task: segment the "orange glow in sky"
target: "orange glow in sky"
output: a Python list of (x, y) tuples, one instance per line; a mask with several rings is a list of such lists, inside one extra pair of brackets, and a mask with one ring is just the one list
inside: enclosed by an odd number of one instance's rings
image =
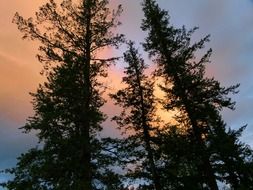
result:
[[(207, 34), (211, 34), (211, 42), (205, 46), (213, 48), (213, 54), (211, 58), (211, 63), (208, 67), (207, 74), (214, 77), (220, 81), (222, 85), (229, 86), (237, 83), (241, 83), (240, 92), (237, 96), (232, 96), (236, 101), (236, 111), (223, 111), (224, 119), (232, 128), (237, 128), (248, 123), (248, 127), (243, 135), (243, 140), (252, 146), (253, 124), (252, 110), (253, 104), (253, 55), (253, 3), (249, 0), (242, 1), (234, 0), (213, 0), (208, 1), (196, 0), (192, 2), (185, 0), (156, 0), (164, 9), (168, 10), (171, 17), (171, 22), (175, 27), (185, 25), (188, 29), (198, 25), (200, 28), (193, 36), (193, 41), (197, 41)], [(34, 16), (40, 6), (49, 0), (0, 0), (0, 138), (0, 171), (16, 162), (16, 156), (31, 144), (31, 141), (27, 140), (27, 136), (20, 137), (21, 131), (17, 129), (24, 124), (28, 116), (32, 116), (33, 112), (29, 92), (34, 92), (38, 86), (44, 79), (40, 74), (42, 66), (35, 57), (38, 52), (38, 44), (32, 41), (22, 40), (22, 35), (15, 24), (12, 23), (13, 16), (17, 12), (26, 18)], [(119, 33), (125, 33), (128, 40), (135, 40), (138, 48), (142, 46), (137, 43), (143, 41), (146, 34), (141, 31), (140, 27), (143, 16), (140, 4), (143, 0), (111, 0), (112, 7), (119, 3), (123, 4), (123, 12), (120, 18), (122, 25), (119, 29)], [(105, 84), (108, 85), (110, 91), (114, 92), (122, 86), (121, 81), (124, 65), (123, 60), (119, 60), (118, 67), (111, 67), (109, 70), (109, 78), (105, 79)], [(105, 111), (109, 116), (109, 120), (115, 113), (120, 111), (120, 108), (114, 106), (106, 94), (105, 97), (108, 101), (101, 111)], [(106, 49), (99, 53), (98, 57), (109, 57), (114, 54), (122, 56), (124, 48), (116, 53), (110, 49)], [(167, 121), (171, 121), (171, 113), (163, 112), (160, 105), (158, 114)], [(106, 122), (105, 127), (107, 131), (106, 135), (115, 134), (111, 123)], [(156, 92), (158, 96), (164, 95), (158, 90)], [(60, 2), (63, 0), (54, 0)]]

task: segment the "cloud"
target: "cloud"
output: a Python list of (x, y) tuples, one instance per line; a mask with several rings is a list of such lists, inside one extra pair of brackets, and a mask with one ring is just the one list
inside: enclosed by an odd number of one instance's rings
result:
[(0, 96), (0, 113), (2, 117), (8, 118), (11, 120), (22, 121), (26, 117), (28, 113), (31, 113), (31, 107), (30, 102), (31, 98), (28, 92), (35, 91), (37, 85), (42, 79), (39, 74), (40, 68), (29, 64), (22, 64), (12, 57), (8, 57), (8, 56), (0, 52), (0, 89), (1, 87)]
[(22, 64), (13, 57), (9, 56), (1, 51), (0, 54), (0, 109), (0, 153), (0, 170), (6, 168), (13, 166), (16, 162), (16, 158), (20, 153), (24, 151), (30, 146), (35, 143), (33, 135), (26, 135), (22, 134), (20, 130), (17, 129), (22, 126), (23, 126), (27, 117), (32, 114), (32, 110), (30, 102), (31, 98), (28, 93), (30, 91), (34, 91), (38, 81), (41, 80), (39, 76), (35, 74), (36, 67), (32, 67), (28, 64)]

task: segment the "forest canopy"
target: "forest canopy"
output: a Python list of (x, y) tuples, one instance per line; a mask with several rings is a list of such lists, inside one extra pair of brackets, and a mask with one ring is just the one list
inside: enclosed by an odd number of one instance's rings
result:
[[(172, 190), (176, 189), (217, 190), (223, 186), (233, 190), (253, 189), (253, 153), (251, 148), (239, 139), (246, 126), (239, 126), (237, 131), (227, 125), (222, 116), (222, 110), (227, 109), (235, 110), (235, 103), (230, 96), (238, 93), (239, 83), (225, 88), (217, 79), (206, 76), (206, 65), (210, 63), (212, 49), (206, 49), (211, 35), (207, 35), (194, 43), (192, 36), (199, 28), (174, 27), (170, 20), (169, 12), (165, 10), (154, 0), (143, 0), (141, 5), (144, 16), (140, 27), (146, 37), (141, 44), (137, 44), (126, 36), (117, 33), (117, 28), (120, 24), (120, 16), (124, 8), (120, 4), (114, 11), (109, 7), (109, 0), (80, 0), (76, 2), (69, 0), (64, 0), (60, 3), (50, 0), (39, 8), (34, 17), (26, 19), (16, 12), (13, 20), (25, 39), (36, 41), (40, 44), (37, 57), (44, 67), (42, 73), (46, 81), (38, 85), (36, 92), (31, 92), (34, 114), (27, 119), (27, 123), (21, 128), (24, 133), (36, 132), (38, 145), (19, 156), (16, 166), (5, 171), (14, 177), (0, 185), (11, 190), (65, 190), (123, 190), (131, 187), (140, 190)], [(118, 86), (114, 93), (105, 81), (108, 76), (108, 69), (119, 62), (124, 62), (124, 74), (122, 78), (122, 86)], [(119, 137), (113, 135), (106, 137), (101, 136), (104, 126), (104, 121), (110, 119), (117, 124), (117, 129), (112, 126), (112, 131), (120, 130), (123, 134)], [(120, 111), (111, 119), (102, 108), (107, 101), (113, 101)], [(123, 55), (102, 57), (100, 53), (107, 48), (116, 48), (124, 51)], [(140, 53), (140, 49), (149, 55), (149, 60), (144, 59)], [(163, 96), (157, 96), (157, 91), (162, 92)], [(169, 114), (160, 114), (159, 109)]]

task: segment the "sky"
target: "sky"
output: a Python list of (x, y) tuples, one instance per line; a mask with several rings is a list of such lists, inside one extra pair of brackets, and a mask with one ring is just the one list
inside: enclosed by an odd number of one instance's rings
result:
[[(240, 140), (249, 144), (253, 147), (253, 116), (252, 118), (253, 99), (253, 0), (158, 0), (159, 5), (170, 12), (171, 22), (174, 26), (180, 27), (184, 24), (188, 29), (198, 25), (199, 29), (193, 36), (193, 40), (198, 40), (208, 34), (211, 34), (211, 41), (205, 47), (214, 49), (210, 64), (207, 68), (207, 76), (213, 76), (220, 81), (222, 85), (227, 86), (238, 83), (242, 84), (239, 88), (240, 92), (232, 97), (236, 102), (236, 111), (224, 110), (223, 113), (224, 119), (228, 125), (235, 129), (243, 125), (248, 124), (248, 126)], [(37, 43), (30, 41), (25, 41), (21, 39), (22, 35), (12, 21), (15, 12), (19, 12), (22, 16), (27, 17), (33, 16), (39, 5), (43, 4), (47, 0), (0, 0), (0, 111), (0, 170), (14, 166), (16, 162), (16, 157), (30, 148), (36, 145), (37, 141), (33, 134), (23, 134), (19, 128), (24, 125), (27, 118), (33, 114), (29, 92), (34, 92), (38, 85), (43, 79), (39, 74), (42, 67), (35, 57), (37, 50)], [(125, 34), (128, 39), (136, 41), (137, 44), (143, 41), (145, 34), (141, 31), (140, 26), (143, 15), (140, 4), (142, 0), (111, 0), (112, 5), (122, 4), (124, 11), (121, 17), (122, 26), (119, 27), (118, 31)], [(120, 62), (117, 67), (112, 69), (108, 83), (114, 82), (111, 87), (115, 89), (121, 78), (121, 69), (124, 63)], [(117, 110), (109, 101), (103, 109), (109, 113), (109, 116), (113, 115)], [(105, 134), (110, 134), (113, 130), (109, 128), (109, 124), (107, 122)], [(4, 174), (0, 174), (0, 182), (8, 178)]]

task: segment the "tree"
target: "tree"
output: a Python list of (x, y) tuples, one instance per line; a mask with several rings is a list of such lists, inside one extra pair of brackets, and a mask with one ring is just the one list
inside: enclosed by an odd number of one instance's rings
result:
[(145, 185), (145, 189), (152, 189), (161, 190), (160, 178), (156, 163), (155, 152), (156, 146), (153, 142), (153, 139), (156, 138), (157, 124), (158, 121), (155, 116), (156, 106), (155, 98), (153, 93), (154, 89), (154, 81), (151, 81), (144, 73), (147, 66), (134, 47), (133, 42), (128, 43), (129, 48), (125, 54), (124, 52), (124, 60), (128, 65), (125, 69), (124, 73), (127, 75), (123, 77), (123, 83), (127, 86), (111, 96), (116, 103), (116, 104), (122, 107), (123, 111), (120, 115), (113, 118), (124, 131), (128, 131), (131, 135), (125, 140), (125, 150), (128, 158), (132, 158), (131, 163), (135, 169), (131, 175), (136, 179), (144, 179), (144, 181), (152, 181), (151, 184)]
[[(222, 87), (219, 82), (212, 78), (205, 78), (205, 64), (209, 62), (209, 58), (211, 55), (211, 49), (206, 52), (206, 54), (198, 60), (195, 55), (198, 50), (204, 48), (205, 42), (209, 41), (209, 36), (205, 37), (196, 43), (191, 44), (191, 36), (197, 28), (187, 31), (184, 27), (179, 29), (170, 25), (169, 20), (168, 12), (161, 10), (154, 0), (144, 0), (143, 7), (145, 18), (142, 25), (142, 29), (149, 32), (144, 45), (145, 50), (149, 52), (151, 56), (155, 57), (158, 68), (158, 75), (164, 77), (166, 82), (161, 88), (166, 94), (166, 99), (163, 106), (168, 110), (175, 110), (179, 112), (176, 119), (186, 131), (187, 137), (193, 145), (192, 150), (195, 156), (193, 159), (197, 159), (197, 170), (201, 187), (216, 190), (218, 189), (217, 180), (226, 180), (225, 177), (218, 176), (220, 171), (216, 167), (218, 162), (224, 162), (224, 165), (229, 165), (228, 160), (221, 156), (227, 148), (227, 146), (234, 147), (226, 152), (234, 161), (240, 155), (239, 150), (244, 152), (245, 155), (250, 152), (238, 144), (239, 139), (234, 135), (226, 131), (225, 125), (222, 121), (220, 111), (224, 108), (234, 109), (234, 103), (227, 95), (230, 93), (237, 93), (236, 89), (240, 85), (236, 85), (226, 88)], [(228, 167), (223, 167), (225, 173), (229, 176), (227, 182), (231, 185), (237, 187), (236, 182), (232, 180), (235, 171), (231, 171)], [(231, 144), (218, 144), (223, 137), (227, 138)], [(237, 162), (247, 166), (246, 159), (242, 157), (242, 160)], [(232, 152), (237, 153), (235, 156)], [(220, 155), (219, 159), (216, 155)]]
[(241, 127), (237, 130), (225, 129), (226, 126), (222, 120), (219, 128), (217, 128), (215, 133), (211, 135), (210, 142), (211, 146), (210, 147), (212, 153), (213, 151), (212, 159), (214, 162), (214, 167), (217, 172), (217, 177), (223, 182), (229, 185), (233, 189), (240, 189), (240, 190), (253, 188), (252, 184), (253, 180), (253, 151), (249, 146), (244, 143), (240, 142), (239, 138), (246, 126)]
[(185, 133), (184, 129), (180, 129), (180, 125), (176, 125), (172, 126), (170, 125), (166, 131), (162, 131), (159, 138), (160, 142), (159, 152), (161, 152), (162, 167), (160, 168), (161, 182), (163, 186), (163, 190), (169, 190), (190, 189), (194, 189), (198, 190), (203, 189), (200, 184), (201, 176), (199, 175), (197, 165), (198, 167), (199, 161), (198, 157), (195, 151), (193, 151), (195, 148), (194, 144), (190, 140), (187, 133)]
[(16, 167), (7, 171), (14, 175), (13, 179), (3, 185), (9, 189), (77, 189), (88, 190), (95, 189), (99, 186), (105, 186), (106, 176), (113, 176), (108, 167), (110, 160), (108, 154), (101, 150), (102, 146), (101, 141), (98, 137), (98, 134), (101, 129), (101, 124), (105, 119), (105, 114), (100, 111), (100, 107), (106, 102), (102, 97), (104, 86), (101, 82), (100, 77), (106, 77), (108, 65), (117, 58), (109, 58), (103, 59), (99, 58), (99, 51), (104, 48), (113, 47), (117, 47), (123, 40), (123, 36), (118, 34), (114, 35), (111, 30), (120, 24), (117, 19), (122, 10), (120, 5), (116, 11), (111, 12), (107, 6), (108, 0), (83, 0), (76, 4), (69, 0), (64, 0), (59, 6), (52, 0), (51, 0), (42, 6), (36, 14), (35, 22), (32, 18), (25, 19), (17, 13), (14, 18), (13, 22), (17, 24), (20, 31), (24, 34), (23, 38), (40, 41), (38, 60), (44, 64), (44, 73), (47, 77), (47, 81), (39, 86), (36, 93), (32, 93), (35, 115), (29, 118), (26, 125), (22, 129), (27, 133), (35, 129), (40, 142), (39, 147), (35, 148), (20, 156)]

